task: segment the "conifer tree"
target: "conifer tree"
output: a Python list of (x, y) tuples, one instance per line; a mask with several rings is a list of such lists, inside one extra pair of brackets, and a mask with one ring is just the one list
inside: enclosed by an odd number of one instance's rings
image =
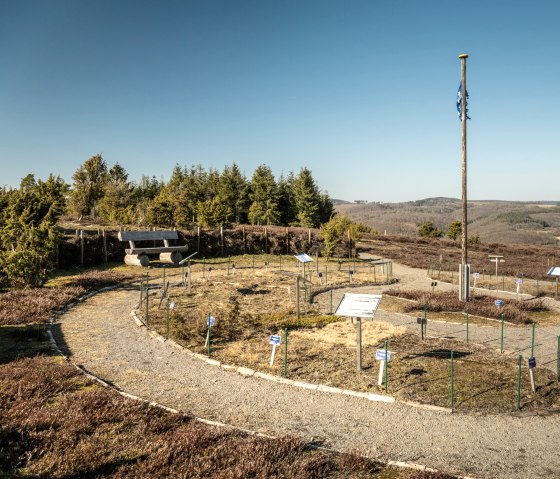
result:
[(249, 220), (252, 224), (263, 225), (268, 225), (277, 224), (279, 220), (278, 201), (278, 189), (271, 168), (263, 164), (256, 168), (252, 176), (250, 198), (252, 202), (249, 211)]
[(105, 162), (100, 154), (93, 156), (84, 162), (76, 171), (73, 176), (73, 185), (70, 197), (70, 207), (73, 213), (81, 217), (86, 216), (96, 217), (96, 208), (99, 201), (103, 196), (107, 178), (107, 167)]

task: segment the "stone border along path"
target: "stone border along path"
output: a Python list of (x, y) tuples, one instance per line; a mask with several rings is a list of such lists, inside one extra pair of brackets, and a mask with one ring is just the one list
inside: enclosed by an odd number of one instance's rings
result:
[[(329, 446), (339, 450), (355, 449), (373, 458), (423, 464), (432, 468), (484, 478), (560, 478), (560, 457), (557, 452), (557, 441), (560, 436), (560, 415), (530, 416), (444, 414), (440, 412), (414, 408), (398, 402), (390, 404), (366, 401), (360, 398), (305, 389), (263, 380), (257, 377), (245, 377), (213, 366), (149, 336), (144, 329), (135, 326), (129, 314), (138, 300), (138, 291), (114, 290), (90, 298), (62, 315), (59, 322), (54, 324), (54, 334), (61, 348), (71, 361), (98, 377), (128, 393), (178, 410), (187, 411), (196, 416), (269, 435), (295, 434), (311, 441), (324, 441)], [(402, 316), (385, 312), (383, 320), (403, 321)], [(474, 339), (485, 328), (473, 326)], [(430, 322), (428, 332), (434, 332), (437, 324)]]

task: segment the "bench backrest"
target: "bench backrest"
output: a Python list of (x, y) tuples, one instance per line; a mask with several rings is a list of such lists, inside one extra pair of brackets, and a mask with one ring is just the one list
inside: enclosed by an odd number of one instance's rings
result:
[(178, 231), (162, 230), (160, 231), (121, 231), (117, 234), (120, 241), (135, 241), (158, 240), (163, 240), (178, 239)]

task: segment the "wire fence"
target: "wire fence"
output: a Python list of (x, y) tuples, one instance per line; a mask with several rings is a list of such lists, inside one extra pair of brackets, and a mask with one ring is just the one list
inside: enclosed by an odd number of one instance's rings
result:
[[(419, 318), (399, 314), (399, 325), (416, 332), (417, 342), (401, 345), (398, 338), (389, 340), (389, 347), (395, 354), (378, 374), (372, 347), (363, 350), (369, 356), (364, 369), (355, 381), (359, 389), (377, 393), (376, 379), (384, 375), (382, 393), (415, 397), (421, 401), (452, 408), (462, 407), (483, 389), (497, 397), (509, 410), (548, 405), (559, 397), (560, 359), (560, 335), (534, 326), (510, 328), (505, 317), (495, 323), (497, 328), (478, 328), (469, 321), (469, 313), (465, 311), (465, 323), (451, 325), (431, 320), (429, 312), (425, 310)], [(239, 284), (240, 294), (266, 294), (256, 285), (269, 283), (272, 277), (277, 277), (284, 314), (308, 316), (312, 321), (300, 323), (304, 327), (313, 328), (317, 317), (332, 316), (344, 289), (354, 286), (390, 284), (393, 279), (391, 261), (365, 261), (340, 259), (309, 264), (297, 264), (293, 257), (274, 255), (245, 255), (209, 260), (202, 258), (177, 268), (163, 267), (150, 269), (139, 288), (139, 312), (148, 328), (156, 330), (166, 338), (172, 338), (211, 357), (218, 352), (214, 347), (227, 348), (230, 341), (230, 312), (221, 307), (219, 314), (209, 305), (200, 306), (207, 286), (222, 288), (226, 296), (226, 284)], [(289, 364), (323, 360), (328, 364), (333, 363), (326, 353), (318, 352), (315, 359), (306, 358), (305, 351), (288, 345), (288, 337), (294, 329), (278, 325), (278, 335), (282, 344), (283, 360), (273, 368), (274, 355), (269, 365), (266, 353), (268, 346), (265, 339), (260, 339), (264, 344), (257, 347), (263, 371), (301, 379), (298, 369), (287, 368)], [(180, 331), (187, 318), (197, 323), (189, 337)], [(474, 345), (480, 345), (497, 354), (487, 359)], [(256, 283), (247, 292), (242, 279)], [(522, 360), (538, 360), (539, 370)], [(332, 383), (327, 375), (319, 376), (326, 383)], [(192, 294), (185, 294), (190, 281)], [(424, 387), (429, 391), (424, 394), (417, 392)], [(256, 341), (254, 337), (247, 337), (247, 342)], [(382, 341), (376, 347), (383, 347)]]

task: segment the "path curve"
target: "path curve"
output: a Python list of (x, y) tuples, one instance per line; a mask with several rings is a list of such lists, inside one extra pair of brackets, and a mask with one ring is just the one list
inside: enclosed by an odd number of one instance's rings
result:
[(443, 413), (415, 408), (399, 403), (377, 403), (353, 397), (306, 390), (251, 377), (245, 377), (205, 363), (149, 336), (144, 328), (137, 327), (129, 313), (139, 298), (136, 291), (116, 290), (92, 297), (65, 313), (54, 326), (54, 334), (62, 349), (74, 363), (126, 392), (205, 418), (264, 433), (279, 435), (284, 433), (300, 435), (308, 440), (322, 440), (338, 450), (356, 449), (374, 458), (420, 463), (430, 467), (483, 478), (560, 478), (560, 456), (557, 451), (557, 442), (560, 437), (560, 415), (520, 417), (497, 415), (484, 416)]

